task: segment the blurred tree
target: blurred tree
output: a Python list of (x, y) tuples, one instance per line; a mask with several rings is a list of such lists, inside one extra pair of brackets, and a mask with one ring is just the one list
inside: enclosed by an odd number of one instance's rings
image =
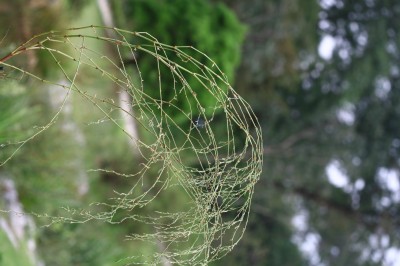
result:
[[(396, 1), (364, 1), (360, 0), (348, 2), (340, 1), (331, 5), (322, 4), (320, 25), (323, 34), (333, 36), (336, 41), (336, 45), (332, 65), (335, 69), (331, 75), (339, 77), (340, 90), (346, 100), (352, 108), (354, 122), (351, 126), (351, 133), (346, 140), (347, 147), (339, 158), (344, 171), (348, 173), (353, 189), (346, 192), (351, 198), (349, 203), (352, 215), (359, 225), (357, 229), (353, 224), (353, 233), (349, 235), (362, 247), (358, 254), (360, 265), (365, 261), (373, 265), (381, 265), (385, 260), (385, 250), (391, 247), (399, 247), (399, 223), (395, 220), (400, 211), (398, 204), (400, 200), (399, 190), (400, 166), (399, 154), (400, 150), (400, 126), (398, 122), (400, 117), (399, 102), (400, 104), (399, 71), (398, 64), (400, 44), (399, 33), (399, 24), (400, 4)], [(358, 189), (354, 188), (357, 182), (362, 185)], [(341, 255), (346, 254), (345, 250), (341, 250)]]
[[(248, 27), (248, 34), (243, 50), (243, 59), (236, 78), (235, 87), (251, 102), (262, 121), (265, 143), (265, 154), (264, 177), (260, 182), (254, 201), (253, 214), (245, 239), (254, 241), (243, 241), (231, 256), (221, 261), (221, 266), (228, 260), (252, 261), (254, 254), (269, 254), (264, 252), (270, 250), (281, 260), (273, 259), (267, 255), (259, 257), (253, 265), (285, 265), (285, 257), (278, 255), (289, 251), (293, 241), (300, 243), (313, 233), (317, 236), (315, 253), (308, 257), (310, 265), (383, 265), (387, 249), (399, 247), (399, 225), (395, 218), (399, 213), (399, 151), (400, 147), (399, 100), (399, 71), (398, 67), (399, 47), (399, 19), (400, 5), (395, 1), (378, 2), (365, 0), (351, 1), (323, 1), (304, 4), (289, 0), (268, 2), (255, 0), (248, 2), (229, 0), (223, 1), (236, 11), (239, 17)], [(292, 230), (292, 234), (274, 235), (274, 240), (268, 241), (260, 235), (271, 235), (271, 227), (264, 226), (262, 213), (267, 213), (282, 226)], [(320, 42), (325, 35), (335, 39), (335, 48), (331, 59), (321, 59), (318, 52)], [(295, 213), (301, 213), (307, 228), (303, 228), (301, 240), (295, 241), (299, 229), (291, 227), (291, 219)], [(342, 185), (330, 181), (334, 172), (345, 176)], [(279, 244), (284, 238), (287, 246)], [(257, 250), (252, 253), (241, 250)]]
[[(211, 4), (207, 1), (197, 0), (188, 2), (184, 0), (164, 1), (152, 0), (148, 1), (138, 0), (124, 0), (123, 7), (125, 20), (117, 19), (121, 28), (132, 28), (138, 31), (145, 31), (156, 37), (161, 42), (176, 46), (192, 46), (204, 53), (211, 58), (226, 76), (228, 80), (233, 80), (233, 75), (240, 59), (240, 51), (245, 29), (233, 13), (222, 4)], [(176, 100), (175, 104), (187, 114), (191, 114), (196, 118), (202, 111), (196, 111), (198, 104), (182, 90), (182, 86), (190, 86), (197, 95), (201, 105), (209, 106), (208, 110), (204, 110), (206, 115), (212, 115), (214, 111), (215, 98), (210, 92), (198, 89), (201, 85), (195, 76), (186, 75), (187, 85), (181, 81), (173, 79), (170, 69), (162, 66), (158, 66), (156, 61), (152, 58), (143, 56), (138, 52), (137, 56), (140, 64), (143, 81), (148, 89), (146, 91), (152, 98), (168, 101)], [(211, 66), (209, 62), (203, 57), (189, 49), (185, 50), (190, 56), (218, 72), (215, 66)], [(167, 112), (180, 124), (185, 119), (179, 116), (176, 108), (167, 108)], [(169, 58), (183, 63), (188, 59), (178, 57), (174, 51), (166, 51)], [(162, 82), (162, 96), (159, 91), (160, 85), (158, 84), (160, 73)], [(179, 91), (177, 99), (173, 99), (175, 91)], [(199, 70), (189, 68), (190, 72)], [(216, 80), (219, 85), (223, 83)]]

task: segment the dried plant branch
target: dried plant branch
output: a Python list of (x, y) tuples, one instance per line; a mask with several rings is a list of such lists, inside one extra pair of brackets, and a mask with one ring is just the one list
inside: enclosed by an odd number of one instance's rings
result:
[[(246, 227), (253, 193), (262, 169), (263, 151), (260, 125), (248, 104), (232, 89), (223, 73), (208, 56), (192, 47), (180, 47), (163, 44), (146, 32), (132, 32), (111, 27), (89, 26), (59, 31), (54, 31), (36, 35), (0, 60), (0, 64), (12, 70), (13, 75), (17, 74), (41, 84), (52, 84), (82, 97), (90, 106), (94, 106), (104, 118), (136, 142), (141, 158), (134, 173), (119, 173), (130, 181), (130, 188), (123, 192), (115, 192), (115, 197), (106, 202), (93, 204), (85, 210), (67, 209), (70, 214), (65, 217), (52, 217), (53, 222), (65, 222), (80, 223), (98, 220), (113, 224), (124, 222), (151, 224), (157, 230), (153, 233), (133, 234), (127, 238), (136, 241), (150, 241), (156, 245), (161, 243), (165, 249), (148, 258), (138, 254), (124, 260), (128, 263), (138, 263), (157, 264), (166, 259), (173, 264), (186, 265), (204, 265), (223, 256), (232, 250), (242, 236)], [(59, 77), (42, 77), (13, 64), (11, 59), (30, 51), (50, 56), (54, 68), (68, 84), (59, 82)], [(106, 56), (103, 50), (104, 45), (110, 46), (119, 55), (127, 54), (134, 59), (138, 53), (141, 58), (147, 57), (153, 60), (158, 73), (156, 87), (148, 87), (149, 82), (141, 77), (140, 61), (126, 66), (122, 56)], [(127, 93), (133, 100), (129, 108), (108, 97), (87, 88), (85, 81), (90, 75)], [(154, 200), (178, 189), (185, 194), (187, 201), (184, 209), (176, 210), (172, 206), (162, 211), (153, 206)], [(28, 138), (15, 143), (15, 150), (0, 166), (4, 165), (26, 143), (45, 131), (57, 121), (58, 111), (51, 120)], [(134, 136), (125, 129), (115, 111), (122, 112), (135, 120), (141, 137)], [(113, 169), (95, 169), (91, 171), (118, 172)], [(172, 80), (174, 85), (164, 85), (166, 80)], [(188, 83), (188, 77), (194, 77), (195, 82)], [(102, 206), (105, 210), (99, 211), (93, 206)], [(104, 31), (114, 32), (107, 36)], [(170, 96), (164, 96), (167, 89)], [(149, 211), (141, 212), (142, 207)]]

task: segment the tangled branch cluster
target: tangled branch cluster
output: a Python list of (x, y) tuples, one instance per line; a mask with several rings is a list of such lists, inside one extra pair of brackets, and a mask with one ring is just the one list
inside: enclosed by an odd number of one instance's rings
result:
[[(243, 234), (247, 221), (254, 187), (260, 175), (262, 162), (262, 142), (259, 124), (249, 105), (232, 89), (224, 75), (211, 59), (193, 47), (180, 47), (163, 44), (146, 32), (131, 32), (120, 29), (90, 26), (60, 32), (54, 31), (38, 35), (17, 48), (0, 61), (14, 75), (57, 86), (67, 91), (65, 100), (73, 94), (79, 95), (103, 114), (104, 119), (122, 130), (134, 145), (135, 155), (132, 163), (137, 165), (134, 173), (119, 173), (112, 169), (96, 169), (92, 171), (108, 172), (123, 176), (129, 180), (130, 188), (122, 192), (115, 192), (115, 197), (108, 202), (96, 204), (105, 207), (102, 211), (86, 210), (62, 219), (67, 222), (87, 222), (94, 219), (116, 224), (123, 222), (142, 223), (152, 226), (148, 233), (128, 235), (129, 240), (151, 241), (161, 247), (153, 257), (134, 256), (127, 259), (131, 263), (137, 262), (155, 264), (164, 259), (180, 265), (202, 265), (219, 258), (231, 251)], [(44, 79), (9, 62), (19, 55), (32, 50), (50, 57), (55, 69), (62, 74), (61, 80)], [(85, 81), (87, 75), (92, 75), (113, 87), (113, 92), (129, 94), (127, 105), (89, 90)], [(182, 209), (175, 209), (171, 206), (163, 209), (153, 205), (155, 199), (167, 195), (168, 191), (181, 191), (187, 200)], [(156, 67), (158, 75), (151, 80), (143, 80), (140, 65), (144, 57)], [(19, 142), (16, 150), (53, 124), (63, 108), (63, 104), (51, 121), (26, 140)], [(131, 118), (138, 134), (132, 134), (116, 113), (123, 114)], [(105, 31), (112, 31), (114, 35), (105, 35)], [(118, 36), (110, 39), (103, 36)]]

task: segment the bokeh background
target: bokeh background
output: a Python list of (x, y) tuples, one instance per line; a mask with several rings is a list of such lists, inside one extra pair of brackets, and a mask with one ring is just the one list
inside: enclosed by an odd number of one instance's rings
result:
[[(324, 265), (371, 265), (400, 266), (400, 68), (400, 3), (396, 1), (355, 0), (351, 1), (333, 0), (306, 1), (284, 0), (133, 0), (109, 1), (109, 10), (98, 8), (107, 1), (51, 0), (0, 0), (0, 57), (4, 56), (19, 44), (44, 31), (80, 26), (108, 24), (107, 15), (116, 27), (136, 31), (147, 31), (162, 42), (174, 45), (193, 45), (215, 60), (228, 77), (235, 90), (250, 103), (262, 126), (264, 143), (264, 163), (262, 176), (256, 186), (249, 221), (243, 238), (231, 253), (212, 265), (265, 265), (269, 266)], [(92, 120), (85, 102), (77, 100), (71, 102), (68, 111), (48, 130), (23, 146), (10, 161), (0, 167), (0, 184), (1, 210), (13, 205), (17, 210), (58, 216), (61, 212), (60, 206), (82, 207), (91, 202), (105, 200), (113, 195), (113, 191), (126, 186), (128, 181), (111, 173), (91, 172), (86, 170), (111, 167), (122, 172), (129, 171), (133, 163), (127, 143), (119, 130), (105, 124), (101, 134), (87, 122)], [(17, 216), (3, 211), (0, 215), (0, 265), (124, 265), (123, 258), (129, 257), (133, 249), (145, 254), (153, 251), (148, 246), (126, 241), (125, 236), (142, 230), (123, 223), (116, 226), (93, 222), (84, 224), (57, 223), (48, 227), (40, 226), (39, 217)], [(0, 83), (0, 158), (5, 159), (10, 140), (26, 138), (37, 127), (49, 121), (60, 102), (59, 97), (48, 89), (34, 88), (22, 80), (3, 78)], [(33, 53), (28, 53), (15, 62), (28, 70), (45, 76), (58, 75), (49, 68), (48, 58), (39, 58)], [(142, 75), (152, 78), (152, 68), (143, 61)], [(179, 205), (181, 201), (178, 195), (169, 202), (163, 201), (160, 205)], [(107, 90), (100, 84), (95, 84), (99, 93)]]

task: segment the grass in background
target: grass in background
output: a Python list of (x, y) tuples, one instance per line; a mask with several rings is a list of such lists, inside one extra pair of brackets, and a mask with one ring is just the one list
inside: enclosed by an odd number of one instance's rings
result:
[(27, 252), (26, 243), (21, 243), (21, 245), (16, 249), (9, 240), (7, 236), (3, 230), (0, 230), (0, 265), (15, 266), (22, 266), (20, 265), (29, 266), (33, 266), (33, 264), (27, 254), (29, 254)]

